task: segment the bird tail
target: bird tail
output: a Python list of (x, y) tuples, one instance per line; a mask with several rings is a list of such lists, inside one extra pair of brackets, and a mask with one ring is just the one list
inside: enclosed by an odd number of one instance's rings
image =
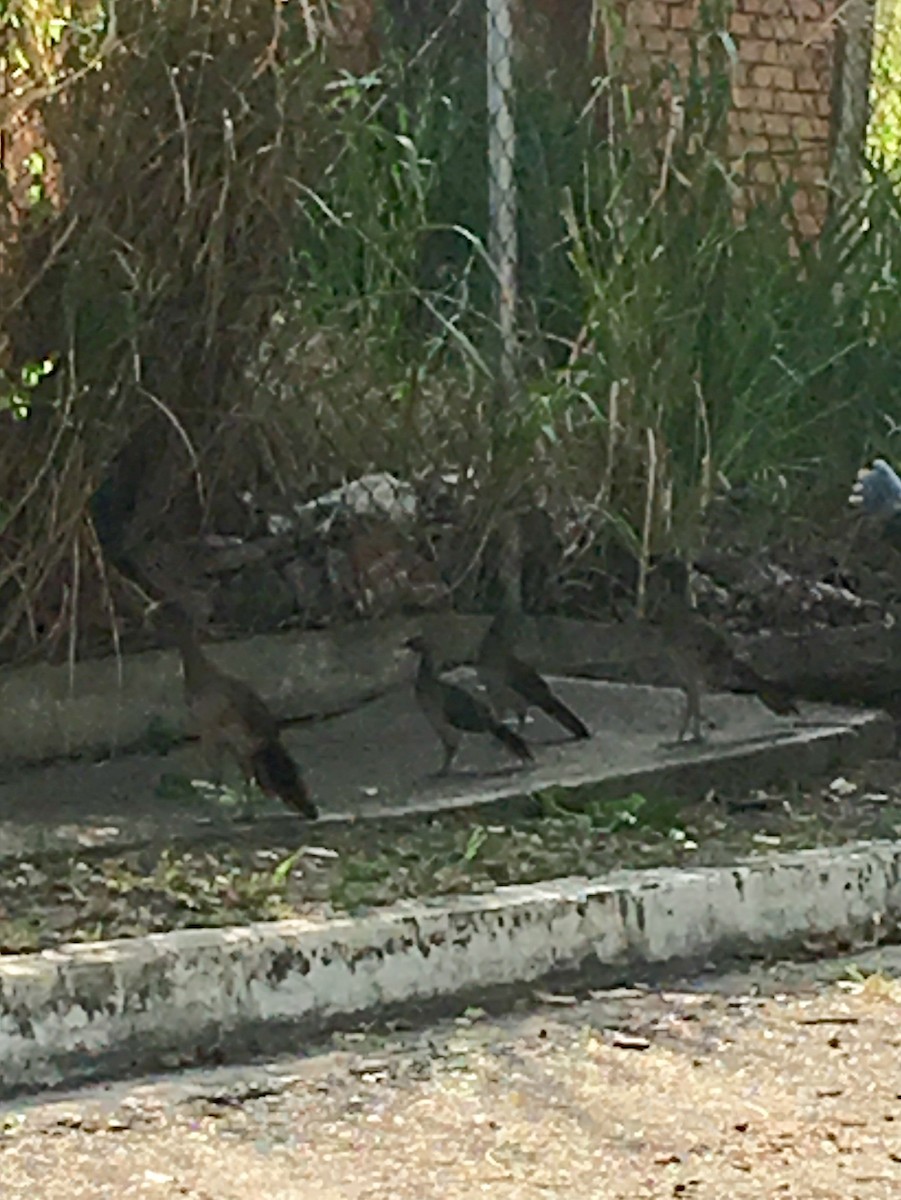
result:
[(797, 715), (799, 711), (798, 705), (787, 690), (771, 683), (765, 682), (758, 689), (757, 694), (762, 703), (771, 711), (778, 715)]
[(775, 714), (783, 716), (797, 714), (799, 709), (791, 693), (784, 686), (765, 680), (748, 664), (736, 659), (736, 666), (740, 690), (755, 693), (764, 705)]
[(522, 761), (534, 761), (534, 756), (530, 748), (520, 735), (497, 720), (489, 729), (495, 738)]
[(277, 797), (304, 817), (314, 821), (318, 816), (318, 808), (312, 800), (293, 760), (279, 740), (273, 740), (261, 746), (252, 756), (251, 763), (255, 781), (264, 794)]
[(591, 737), (590, 731), (583, 721), (564, 703), (556, 696), (552, 694), (547, 698), (547, 703), (543, 706), (546, 713), (566, 729), (576, 739), (587, 739)]

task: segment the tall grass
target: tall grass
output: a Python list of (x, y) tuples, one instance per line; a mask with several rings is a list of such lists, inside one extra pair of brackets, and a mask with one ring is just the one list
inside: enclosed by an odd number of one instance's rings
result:
[[(790, 243), (792, 211), (790, 190), (753, 212), (744, 227), (734, 225), (727, 189), (718, 197), (697, 178), (676, 184), (667, 196), (623, 224), (615, 218), (607, 174), (588, 170), (581, 194), (568, 202), (569, 249), (580, 283), (583, 349), (567, 367), (550, 373), (534, 390), (535, 401), (545, 408), (550, 430), (563, 424), (594, 437), (598, 464), (609, 461), (603, 490), (608, 507), (635, 526), (646, 483), (649, 437), (655, 439), (659, 492), (673, 502), (661, 516), (664, 526), (697, 523), (717, 477), (750, 489), (762, 516), (771, 515), (771, 531), (787, 510), (812, 509), (844, 489), (851, 469), (871, 446), (887, 443), (901, 409), (901, 313), (895, 300), (901, 244), (901, 204), (886, 177), (875, 178), (852, 210), (836, 214), (817, 244)], [(705, 191), (704, 205), (694, 203), (694, 188)]]
[(897, 178), (901, 172), (901, 4), (896, 0), (878, 0), (874, 8), (874, 19), (870, 93), (870, 118), (867, 131), (867, 152), (871, 161)]

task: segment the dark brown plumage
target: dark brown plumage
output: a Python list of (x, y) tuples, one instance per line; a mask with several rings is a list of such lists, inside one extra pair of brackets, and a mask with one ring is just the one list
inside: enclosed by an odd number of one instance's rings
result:
[(265, 795), (280, 799), (308, 819), (315, 820), (319, 814), (294, 761), (279, 739), (267, 741), (251, 756), (251, 770), (256, 784)]
[(439, 774), (448, 772), (465, 733), (489, 734), (525, 763), (533, 760), (532, 752), (522, 738), (499, 721), (486, 704), (461, 687), (439, 678), (431, 649), (423, 638), (415, 637), (406, 642), (406, 646), (421, 656), (414, 686), (416, 697), (423, 713), (441, 740), (445, 755)]
[(316, 819), (318, 813), (294, 762), (281, 742), (279, 723), (256, 692), (242, 681), (227, 674), (214, 665), (198, 646), (191, 619), (177, 605), (165, 604), (156, 619), (167, 631), (180, 652), (183, 668), (185, 698), (192, 717), (196, 724), (205, 756), (213, 768), (217, 779), (221, 777), (223, 751), (232, 754), (247, 782), (254, 781), (264, 794), (278, 798), (305, 818)]
[(689, 603), (689, 570), (681, 560), (668, 556), (655, 563), (654, 573), (659, 591), (653, 622), (660, 628), (679, 675), (686, 697), (686, 706), (676, 741), (683, 742), (690, 728), (692, 741), (702, 741), (702, 695), (710, 680), (730, 677), (733, 691), (744, 694), (754, 694), (771, 711), (778, 715), (797, 714), (799, 710), (791, 694), (781, 685), (765, 679), (749, 664), (736, 655), (725, 635), (717, 630)]
[(511, 648), (507, 627), (510, 619), (503, 613), (499, 613), (492, 622), (480, 646), (476, 665), (478, 674), (499, 718), (512, 711), (517, 717), (522, 729), (529, 707), (538, 708), (559, 723), (577, 740), (591, 737), (590, 731), (581, 719), (555, 695), (545, 679), (531, 666), (516, 656)]

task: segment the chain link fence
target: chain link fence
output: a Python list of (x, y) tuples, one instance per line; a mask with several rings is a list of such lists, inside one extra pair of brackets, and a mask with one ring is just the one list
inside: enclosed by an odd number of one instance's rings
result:
[(498, 377), (508, 403), (515, 396), (517, 360), (517, 205), (514, 169), (516, 149), (514, 109), (512, 0), (486, 0), (487, 29), (486, 36), (489, 216), (489, 255), (496, 281), (498, 333)]
[(852, 0), (842, 6), (837, 17), (839, 25), (839, 86), (836, 90), (836, 114), (831, 173), (834, 187), (840, 199), (846, 200), (860, 192), (863, 182), (861, 149), (872, 145), (868, 136), (871, 114), (880, 120), (879, 107), (894, 103), (885, 93), (884, 82), (880, 80), (880, 62), (891, 55), (891, 44), (895, 37), (891, 28), (897, 18), (897, 7), (893, 2), (884, 6), (877, 23), (877, 0)]

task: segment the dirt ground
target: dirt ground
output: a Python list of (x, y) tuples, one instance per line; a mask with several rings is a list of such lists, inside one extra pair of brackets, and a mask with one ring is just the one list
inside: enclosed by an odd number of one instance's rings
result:
[(889, 948), (850, 960), (785, 965), (685, 981), (662, 990), (624, 989), (581, 997), (533, 993), (513, 1015), (496, 1019), (476, 1010), (425, 1031), (339, 1035), (327, 1049), (260, 1067), (189, 1073), (137, 1084), (117, 1085), (0, 1110), (0, 1195), (11, 1200), (123, 1200), (239, 1200), (261, 1195), (278, 1200), (316, 1194), (328, 1200), (532, 1200), (632, 1200), (682, 1196), (697, 1200), (768, 1198), (874, 1200), (901, 1195), (901, 981), (901, 951)]
[(23, 858), (0, 873), (0, 955), (52, 948), (68, 941), (93, 941), (190, 927), (221, 926), (315, 914), (321, 918), (414, 898), (457, 893), (486, 893), (500, 886), (574, 875), (596, 877), (624, 867), (720, 865), (776, 852), (901, 835), (901, 762), (892, 757), (848, 768), (846, 776), (829, 772), (802, 785), (790, 784), (731, 797), (711, 793), (692, 803), (665, 796), (627, 795), (616, 801), (582, 792), (580, 811), (569, 811), (551, 799), (534, 817), (481, 822), (473, 811), (386, 822), (327, 823), (309, 828), (309, 843), (247, 832), (242, 844), (212, 840), (204, 847), (145, 848), (123, 853)]

